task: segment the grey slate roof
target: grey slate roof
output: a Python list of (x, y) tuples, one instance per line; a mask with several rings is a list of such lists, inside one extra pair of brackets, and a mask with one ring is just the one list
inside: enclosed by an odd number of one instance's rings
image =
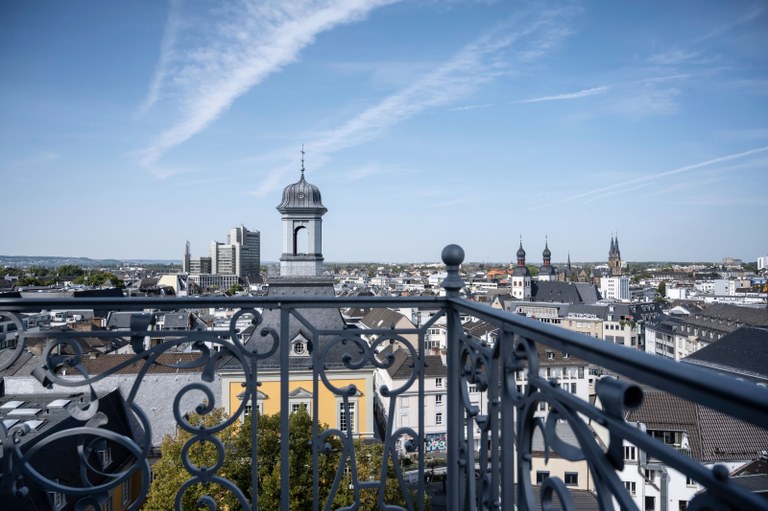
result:
[(701, 462), (749, 460), (758, 458), (762, 452), (768, 450), (768, 431), (680, 397), (653, 389), (645, 389), (643, 402), (639, 408), (628, 412), (626, 419), (631, 422), (641, 422), (645, 424), (648, 431), (683, 431), (687, 433), (691, 450), (691, 456)]
[(754, 379), (765, 381), (768, 380), (768, 328), (762, 328), (742, 327), (686, 357), (684, 362), (707, 367), (724, 372), (733, 373)]
[(188, 329), (190, 325), (190, 316), (189, 312), (183, 311), (181, 312), (166, 312), (164, 316), (164, 328), (168, 329), (172, 328), (179, 329)]
[[(393, 380), (406, 379), (410, 377), (413, 371), (413, 365), (409, 350), (405, 349), (394, 349), (390, 344), (376, 356), (380, 361), (384, 362), (391, 354), (394, 358), (393, 363), (386, 369)], [(445, 377), (447, 374), (447, 369), (441, 355), (426, 355), (424, 359), (425, 361), (425, 369), (424, 373), (425, 377)]]
[[(574, 509), (581, 511), (598, 511), (600, 508), (596, 496), (588, 490), (581, 490), (573, 488), (569, 488), (568, 490), (574, 505)], [(542, 511), (540, 495), (541, 489), (539, 485), (533, 485), (533, 493), (537, 511)], [(553, 504), (552, 511), (559, 511), (563, 508), (559, 506), (559, 500), (555, 497), (552, 503)]]
[(373, 308), (362, 318), (361, 323), (372, 329), (391, 328), (395, 328), (399, 322), (404, 320), (409, 321), (406, 317), (399, 313), (387, 308)]
[(579, 283), (548, 281), (532, 282), (531, 299), (538, 302), (554, 302), (577, 303), (594, 304), (601, 298), (596, 286), (588, 283)]
[(699, 312), (695, 312), (685, 318), (686, 322), (704, 327), (717, 327), (718, 324), (722, 330), (730, 328), (731, 331), (741, 326), (761, 326), (768, 327), (768, 310), (764, 306), (758, 308), (716, 303), (710, 305)]
[[(332, 280), (304, 280), (276, 279), (271, 282), (268, 295), (273, 296), (335, 296)], [(281, 329), (280, 321), (281, 313), (279, 309), (264, 309), (262, 313), (263, 323), (257, 327), (257, 332), (245, 341), (245, 348), (263, 353), (269, 352), (273, 342), (271, 335), (265, 337), (258, 333), (267, 328), (272, 328), (279, 334)], [(346, 326), (338, 308), (300, 308), (296, 311), (314, 327), (321, 330), (344, 330)], [(291, 314), (289, 319), (287, 343), (291, 341), (300, 334), (313, 343), (313, 349), (324, 349), (334, 340), (335, 336), (322, 336), (318, 339), (313, 338), (310, 330)], [(334, 342), (326, 354), (324, 360), (326, 367), (340, 367), (344, 365), (343, 358), (345, 354), (350, 354), (354, 357), (359, 351), (350, 343)], [(259, 361), (259, 368), (280, 368), (280, 352), (278, 348), (271, 356)], [(311, 365), (312, 357), (304, 356), (290, 356), (290, 367), (298, 369), (308, 369)], [(224, 370), (242, 370), (240, 365), (232, 356), (223, 360), (219, 367)]]

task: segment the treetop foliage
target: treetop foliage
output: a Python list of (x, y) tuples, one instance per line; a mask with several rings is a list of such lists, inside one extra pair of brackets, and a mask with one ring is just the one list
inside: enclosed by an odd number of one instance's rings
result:
[[(160, 460), (152, 467), (156, 476), (150, 488), (144, 510), (163, 511), (174, 508), (177, 492), (192, 476), (182, 465), (182, 454), (186, 444), (190, 444), (187, 451), (190, 462), (199, 467), (212, 467), (220, 461), (216, 447), (212, 442), (195, 440), (192, 434), (180, 429), (175, 438), (168, 436), (163, 440)], [(313, 444), (312, 419), (304, 408), (290, 415), (289, 424), (289, 507), (293, 510), (313, 510)], [(278, 509), (280, 505), (280, 414), (258, 416), (257, 443), (257, 480), (259, 509)], [(331, 508), (336, 509), (353, 504), (355, 500), (351, 484), (351, 465), (348, 459), (342, 464), (343, 443), (331, 434), (317, 454), (317, 469), (320, 509), (324, 508), (333, 488), (335, 492)], [(217, 475), (227, 479), (240, 489), (249, 503), (252, 499), (251, 490), (252, 465), (251, 415), (243, 422), (235, 422), (217, 436), (224, 446), (225, 458)], [(210, 495), (220, 509), (240, 510), (241, 506), (234, 494), (222, 485), (212, 482), (197, 482), (186, 489), (181, 500), (183, 510), (198, 510), (197, 502), (205, 495)], [(381, 480), (383, 445), (367, 443), (359, 440), (354, 442), (355, 464), (359, 480)], [(384, 502), (405, 506), (405, 498), (399, 486), (392, 461), (388, 460), (387, 477), (384, 489)], [(210, 427), (228, 420), (223, 410), (217, 409), (207, 415), (190, 414), (189, 422)], [(360, 490), (360, 510), (378, 510), (378, 489)], [(319, 430), (320, 437), (327, 427), (321, 424)]]

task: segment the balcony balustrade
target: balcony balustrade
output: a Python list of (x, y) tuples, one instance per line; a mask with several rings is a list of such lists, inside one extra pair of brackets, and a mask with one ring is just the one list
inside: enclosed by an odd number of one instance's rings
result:
[[(46, 341), (36, 367), (24, 373), (36, 381), (40, 393), (87, 389), (83, 404), (68, 405), (71, 427), (43, 432), (27, 422), (4, 421), (0, 428), (0, 499), (21, 499), (35, 491), (47, 492), (53, 507), (64, 502), (97, 509), (130, 479), (138, 482), (124, 508), (138, 510), (149, 490), (153, 432), (152, 413), (140, 405), (137, 395), (154, 392), (153, 368), (161, 367), (164, 373), (189, 373), (172, 401), (156, 404), (172, 411), (176, 427), (191, 434), (182, 455), (190, 477), (178, 490), (176, 507), (189, 486), (200, 482), (226, 489), (244, 509), (259, 509), (258, 452), (251, 451), (251, 487), (238, 487), (218, 472), (230, 450), (217, 434), (260, 406), (260, 388), (267, 374), (279, 374), (280, 437), (289, 438), (291, 380), (302, 370), (311, 380), (306, 396), (313, 414), (312, 469), (314, 476), (333, 436), (342, 453), (333, 481), (313, 481), (314, 510), (331, 508), (333, 497), (346, 485), (358, 500), (362, 491), (375, 493), (380, 509), (425, 510), (429, 469), (425, 444), (428, 329), (439, 323), (447, 327), (445, 410), (446, 472), (445, 497), (447, 509), (576, 509), (568, 482), (553, 476), (537, 482), (532, 474), (534, 433), (543, 438), (547, 457), (554, 455), (572, 462), (585, 461), (597, 505), (602, 509), (638, 509), (629, 487), (618, 477), (625, 464), (625, 441), (635, 446), (648, 459), (687, 476), (704, 488), (688, 503), (688, 509), (765, 509), (768, 501), (731, 480), (726, 466), (706, 467), (674, 447), (659, 441), (625, 420), (626, 412), (641, 405), (646, 385), (701, 404), (762, 429), (768, 428), (768, 390), (691, 365), (677, 363), (460, 298), (463, 283), (458, 271), (464, 255), (460, 247), (451, 244), (442, 252), (448, 275), (442, 284), (446, 296), (420, 298), (285, 296), (215, 298), (0, 298), (0, 314), (17, 324), (16, 342), (0, 353), (0, 369), (6, 370), (6, 393), (13, 394), (12, 383), (25, 375), (8, 369), (26, 363), (28, 347)], [(378, 439), (383, 443), (384, 461), (373, 480), (362, 480), (355, 469), (358, 430), (349, 426), (356, 420), (347, 404), (366, 390), (334, 378), (334, 371), (385, 371), (395, 362), (393, 347), (408, 351), (407, 376), (396, 387), (377, 386), (376, 396), (366, 395), (368, 415), (377, 404)], [(429, 320), (412, 328), (329, 328), (312, 323), (319, 310), (419, 307), (436, 311)], [(126, 330), (76, 331), (25, 331), (21, 313), (68, 309), (133, 312)], [(611, 374), (595, 380), (596, 403), (586, 402), (541, 374), (538, 346), (560, 351)], [(152, 330), (153, 317), (160, 311), (233, 309), (228, 327)], [(129, 367), (138, 368), (123, 397), (133, 433), (116, 431), (105, 418), (99, 382), (124, 374)], [(131, 355), (105, 372), (91, 373), (81, 340), (94, 338), (129, 341)], [(189, 423), (183, 403), (193, 394), (200, 403), (196, 411), (204, 416), (220, 406), (228, 409), (228, 417), (217, 425), (201, 426)], [(281, 510), (288, 510), (291, 484), (289, 441), (279, 442)], [(219, 454), (206, 466), (196, 466), (188, 458), (188, 447), (210, 442)], [(323, 394), (334, 396), (341, 423), (320, 431)], [(113, 472), (96, 463), (110, 446), (127, 454), (130, 463)], [(395, 413), (398, 402), (405, 394), (416, 396), (417, 419), (402, 425)], [(221, 367), (242, 378), (241, 394), (222, 398)], [(495, 339), (473, 337), (462, 326), (467, 319), (482, 320), (496, 330)], [(297, 365), (291, 342), (291, 324), (299, 327), (306, 342), (304, 365)], [(387, 478), (395, 478), (401, 489), (399, 507), (386, 500), (384, 489)], [(76, 466), (75, 479), (53, 478), (46, 464)], [(58, 449), (67, 439), (77, 446), (76, 455), (62, 458)], [(567, 424), (576, 443), (564, 441), (559, 435), (561, 424)], [(279, 319), (275, 328), (264, 322), (267, 313)], [(246, 322), (254, 327), (246, 338), (239, 327)], [(201, 499), (200, 506), (216, 509), (213, 499)], [(259, 427), (259, 415), (254, 413), (253, 439)], [(606, 441), (601, 441), (594, 428), (603, 428)], [(413, 459), (408, 472), (401, 459)], [(545, 402), (548, 415), (537, 414)], [(521, 386), (520, 373), (528, 374)]]

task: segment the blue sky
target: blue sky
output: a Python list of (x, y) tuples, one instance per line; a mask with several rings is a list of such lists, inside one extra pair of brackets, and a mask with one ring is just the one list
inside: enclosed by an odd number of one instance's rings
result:
[(301, 143), (306, 149), (307, 180), (321, 188), (328, 212), (324, 218), (324, 254), (327, 261), (436, 261), (444, 244), (460, 243), (471, 261), (511, 261), (521, 236), (530, 262), (540, 262), (546, 236), (555, 262), (606, 260), (612, 233), (618, 233), (624, 260), (719, 260), (726, 255), (751, 260), (768, 252), (768, 3), (735, 1), (560, 2), (391, 0), (208, 2), (188, 0), (128, 2), (54, 2), (7, 0), (0, 4), (0, 160), (3, 188), (0, 253), (10, 255), (58, 255), (103, 258), (180, 258), (187, 239), (195, 256), (206, 255), (210, 240), (226, 241), (227, 229), (241, 224), (262, 232), (262, 260), (278, 260), (281, 251), (278, 205), (283, 187), (299, 179)]

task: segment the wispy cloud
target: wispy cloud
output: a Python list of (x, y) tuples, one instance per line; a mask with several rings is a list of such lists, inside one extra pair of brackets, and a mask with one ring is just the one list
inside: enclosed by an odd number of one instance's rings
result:
[(372, 163), (349, 170), (343, 176), (344, 181), (357, 181), (374, 176), (389, 175), (403, 172), (402, 169), (390, 167), (386, 167), (376, 163)]
[[(567, 25), (573, 11), (565, 9), (522, 14), (514, 20), (497, 26), (460, 50), (450, 58), (397, 92), (386, 97), (335, 128), (319, 133), (305, 144), (315, 160), (325, 161), (335, 152), (367, 142), (379, 136), (388, 129), (427, 110), (445, 106), (455, 101), (469, 97), (483, 85), (520, 67), (528, 65), (554, 48), (571, 33)], [(283, 183), (282, 178), (290, 172), (295, 172), (295, 163), (271, 169), (266, 180), (249, 194), (259, 197), (271, 192)]]
[(517, 103), (532, 103), (552, 101), (557, 101), (575, 99), (598, 95), (608, 92), (612, 88), (609, 86), (601, 86), (582, 90), (576, 92), (572, 92), (527, 99), (519, 101)]
[(500, 26), (464, 47), (451, 58), (397, 93), (391, 95), (334, 129), (321, 134), (309, 147), (314, 151), (328, 153), (365, 142), (377, 136), (389, 127), (412, 117), (428, 109), (446, 105), (469, 96), (481, 86), (542, 55), (569, 34), (561, 12), (540, 13), (536, 19), (516, 20), (522, 28), (515, 29), (506, 25)]
[[(210, 31), (204, 31), (199, 24), (193, 28), (199, 31), (193, 36), (180, 33), (178, 3), (172, 6), (162, 45), (160, 60), (142, 108), (146, 111), (158, 101), (165, 88), (174, 89), (175, 95), (180, 98), (178, 120), (141, 152), (141, 163), (150, 167), (168, 150), (184, 142), (205, 128), (231, 106), (236, 99), (277, 71), (296, 60), (303, 49), (312, 43), (319, 34), (340, 25), (364, 19), (375, 8), (392, 3), (397, 0), (349, 0), (331, 3), (309, 0), (290, 2), (274, 0), (249, 4), (225, 4), (210, 15), (217, 17)], [(185, 43), (196, 43), (183, 48), (177, 42), (183, 38)]]
[(530, 208), (532, 210), (547, 208), (557, 204), (576, 201), (587, 201), (614, 195), (623, 194), (650, 185), (659, 180), (672, 176), (741, 159), (768, 152), (768, 146), (763, 146), (746, 151), (727, 155), (662, 172), (643, 176), (628, 180), (608, 186), (594, 189), (557, 200), (551, 200), (544, 204), (537, 205)]
[(716, 37), (737, 27), (751, 22), (763, 14), (763, 7), (757, 4), (754, 4), (745, 12), (739, 16), (731, 20), (716, 26), (708, 32), (699, 37), (696, 42), (704, 41)]
[(170, 0), (168, 16), (160, 48), (160, 57), (156, 66), (145, 98), (138, 111), (139, 116), (145, 115), (156, 103), (160, 95), (161, 87), (169, 74), (171, 62), (175, 54), (175, 48), (182, 24), (180, 12), (182, 0)]
[(699, 64), (711, 62), (711, 59), (704, 58), (697, 52), (681, 50), (682, 49), (672, 49), (652, 55), (648, 58), (648, 64), (663, 66), (670, 66), (684, 64)]
[(450, 107), (449, 111), (465, 111), (478, 109), (482, 109), (491, 107), (496, 105), (493, 103), (487, 103), (483, 104), (477, 104), (467, 105), (451, 108)]

